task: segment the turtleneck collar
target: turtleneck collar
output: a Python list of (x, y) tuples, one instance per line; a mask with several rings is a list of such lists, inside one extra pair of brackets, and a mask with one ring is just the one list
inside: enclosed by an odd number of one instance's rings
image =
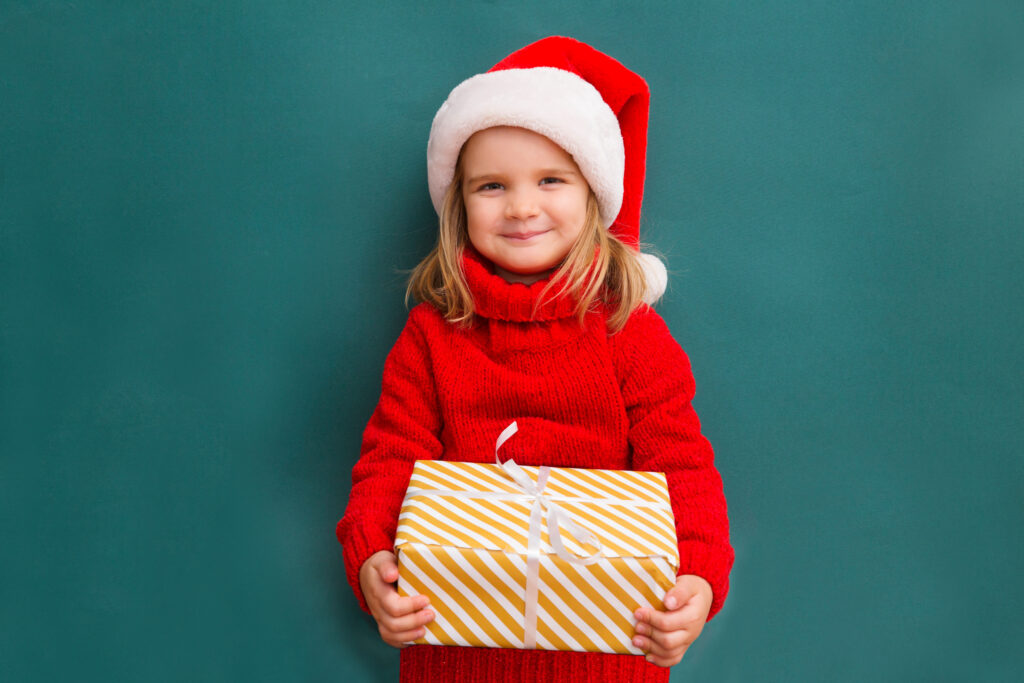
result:
[(509, 282), (493, 272), (493, 265), (469, 245), (463, 252), (463, 269), (467, 283), (474, 299), (475, 313), (483, 318), (513, 322), (550, 321), (574, 316), (575, 300), (569, 296), (558, 296), (550, 291), (546, 294), (544, 303), (536, 307), (540, 295), (550, 281), (550, 276), (529, 285)]

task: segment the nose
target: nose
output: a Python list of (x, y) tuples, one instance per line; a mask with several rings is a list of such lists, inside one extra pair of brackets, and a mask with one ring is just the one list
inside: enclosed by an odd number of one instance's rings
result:
[(511, 219), (525, 220), (539, 215), (539, 206), (535, 196), (532, 192), (524, 190), (517, 191), (508, 193), (505, 211), (506, 218)]

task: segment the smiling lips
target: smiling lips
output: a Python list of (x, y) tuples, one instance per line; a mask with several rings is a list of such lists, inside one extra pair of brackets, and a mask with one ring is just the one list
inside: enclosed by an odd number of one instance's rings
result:
[(500, 236), (517, 241), (527, 241), (536, 236), (544, 234), (549, 231), (545, 230), (513, 233), (505, 233)]

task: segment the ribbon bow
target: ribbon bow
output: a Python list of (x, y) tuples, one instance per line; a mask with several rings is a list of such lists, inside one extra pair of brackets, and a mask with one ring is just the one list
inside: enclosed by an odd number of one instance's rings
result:
[[(601, 558), (601, 545), (599, 539), (590, 531), (576, 524), (571, 515), (542, 493), (549, 477), (550, 468), (546, 466), (539, 467), (537, 483), (533, 481), (520, 466), (511, 459), (502, 462), (498, 453), (502, 445), (518, 431), (517, 422), (514, 421), (500, 433), (495, 445), (495, 461), (510, 478), (518, 485), (525, 495), (533, 499), (533, 505), (529, 537), (530, 546), (539, 545), (539, 533), (534, 533), (535, 526), (538, 530), (543, 510), (547, 511), (549, 539), (553, 548), (560, 558), (575, 564), (589, 565)], [(561, 537), (562, 526), (581, 543), (596, 547), (595, 553), (580, 557), (565, 547)]]

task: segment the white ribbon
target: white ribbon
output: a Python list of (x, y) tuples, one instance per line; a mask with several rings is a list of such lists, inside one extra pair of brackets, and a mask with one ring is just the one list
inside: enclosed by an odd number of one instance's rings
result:
[[(527, 550), (527, 573), (524, 618), (524, 644), (527, 649), (536, 649), (538, 593), (539, 589), (540, 529), (543, 510), (547, 511), (549, 539), (553, 548), (560, 558), (574, 564), (589, 565), (601, 558), (601, 544), (595, 535), (575, 523), (569, 514), (543, 494), (549, 475), (549, 466), (539, 467), (537, 484), (511, 459), (502, 463), (498, 454), (500, 447), (519, 430), (514, 420), (498, 437), (495, 447), (495, 461), (502, 469), (532, 500)], [(595, 552), (586, 556), (577, 556), (566, 548), (561, 538), (562, 525), (579, 541), (595, 546)]]

